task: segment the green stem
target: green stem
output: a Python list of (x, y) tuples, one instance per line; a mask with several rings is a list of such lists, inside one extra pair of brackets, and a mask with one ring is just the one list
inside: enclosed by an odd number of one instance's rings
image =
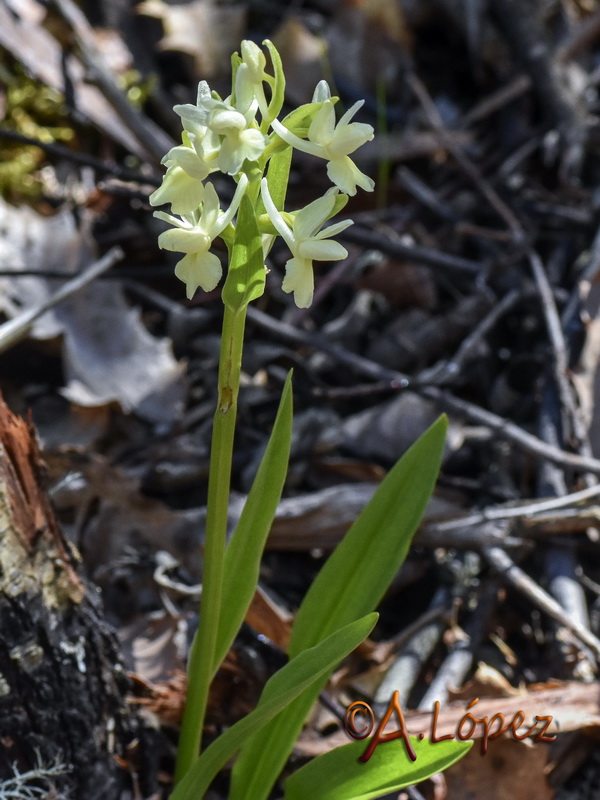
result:
[(181, 728), (175, 775), (175, 782), (181, 779), (198, 757), (210, 686), (219, 665), (214, 663), (222, 596), (223, 576), (233, 447), (241, 366), (241, 361), (246, 311), (245, 307), (234, 311), (225, 305), (221, 343), (219, 370), (219, 397), (214, 419), (211, 448), (203, 574), (203, 584), (199, 625), (189, 656), (188, 667), (188, 694)]

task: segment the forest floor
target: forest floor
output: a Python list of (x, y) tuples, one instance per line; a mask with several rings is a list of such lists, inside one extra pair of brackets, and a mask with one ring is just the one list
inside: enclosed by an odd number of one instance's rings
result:
[[(161, 158), (182, 136), (173, 104), (194, 102), (199, 79), (226, 95), (231, 57), (243, 38), (276, 42), (287, 74), (286, 110), (309, 101), (319, 79), (331, 81), (343, 109), (364, 98), (357, 120), (372, 124), (377, 134), (357, 155), (358, 166), (375, 180), (375, 192), (353, 196), (342, 214), (356, 223), (338, 236), (350, 254), (344, 261), (316, 265), (313, 305), (299, 310), (281, 287), (287, 249), (277, 245), (269, 255), (266, 293), (249, 309), (233, 473), (232, 525), (239, 514), (272, 427), (286, 373), (294, 368), (294, 431), (288, 478), (262, 563), (261, 594), (214, 687), (206, 734), (211, 737), (251, 710), (266, 679), (281, 664), (293, 614), (322, 563), (395, 462), (443, 411), (450, 421), (439, 482), (407, 558), (381, 606), (379, 623), (362, 655), (336, 677), (297, 745), (290, 767), (347, 740), (342, 723), (344, 707), (359, 698), (380, 712), (398, 689), (404, 710), (428, 711), (435, 699), (442, 704), (439, 731), (453, 731), (476, 697), (475, 718), (523, 711), (529, 720), (549, 706), (562, 731), (553, 744), (496, 740), (483, 758), (477, 743), (467, 758), (431, 781), (403, 790), (402, 798), (600, 799), (600, 760), (594, 745), (600, 723), (600, 509), (600, 376), (596, 374), (600, 343), (600, 10), (594, 0), (420, 0), (311, 0), (287, 4), (276, 0), (163, 2), (0, 0), (0, 311), (17, 329), (0, 327), (0, 388), (10, 408), (25, 417), (30, 409), (48, 469), (47, 490), (62, 530), (81, 554), (84, 577), (101, 589), (106, 619), (116, 629), (137, 702), (158, 727), (151, 774), (138, 775), (122, 798), (160, 798), (168, 790), (185, 687), (183, 670), (196, 622), (212, 418), (216, 403), (221, 304), (220, 288), (185, 301), (185, 287), (172, 274), (177, 257), (156, 245), (164, 225), (153, 217), (148, 198), (162, 180)], [(300, 155), (293, 162), (287, 201), (296, 209), (328, 189), (326, 174)], [(56, 289), (105, 256), (104, 268), (63, 303), (53, 305)], [(225, 774), (213, 797), (224, 797)]]

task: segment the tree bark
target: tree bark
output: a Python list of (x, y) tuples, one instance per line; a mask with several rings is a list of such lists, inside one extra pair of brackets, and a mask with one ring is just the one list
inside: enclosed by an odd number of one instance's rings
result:
[(57, 763), (69, 766), (69, 772), (48, 779), (61, 794), (88, 800), (111, 800), (130, 795), (131, 777), (125, 764), (131, 760), (132, 746), (141, 729), (138, 718), (125, 700), (129, 684), (114, 634), (104, 621), (98, 591), (85, 585), (77, 573), (78, 557), (62, 536), (42, 485), (43, 467), (32, 424), (13, 415), (0, 398), (0, 782), (38, 767)]

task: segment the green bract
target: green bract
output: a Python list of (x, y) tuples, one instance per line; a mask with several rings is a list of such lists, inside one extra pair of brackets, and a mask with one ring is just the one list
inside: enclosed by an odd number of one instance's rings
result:
[[(291, 441), (292, 415), (291, 378), (287, 379), (273, 430), (238, 524), (228, 544), (227, 533), (232, 458), (247, 305), (264, 293), (266, 271), (264, 261), (278, 234), (290, 250), (282, 287), (300, 307), (309, 306), (313, 295), (313, 262), (345, 259), (347, 250), (333, 238), (353, 222), (349, 219), (324, 226), (360, 187), (371, 192), (374, 181), (359, 171), (349, 154), (374, 137), (371, 125), (351, 121), (363, 103), (355, 103), (336, 124), (335, 99), (324, 81), (317, 86), (312, 101), (278, 120), (284, 101), (285, 80), (280, 55), (270, 41), (264, 43), (267, 51), (246, 40), (232, 59), (232, 93), (223, 100), (204, 82), (199, 83), (196, 103), (175, 106), (183, 125), (182, 144), (171, 149), (162, 160), (167, 169), (161, 186), (150, 197), (151, 205), (171, 204), (171, 214), (156, 210), (155, 215), (171, 226), (158, 236), (160, 247), (183, 254), (174, 271), (185, 284), (189, 300), (199, 288), (209, 292), (218, 286), (223, 272), (220, 257), (210, 250), (217, 236), (227, 245), (228, 265), (222, 296), (224, 309), (218, 379), (218, 402), (214, 417), (209, 476), (200, 624), (189, 654), (187, 700), (180, 735), (173, 800), (200, 800), (219, 771), (239, 753), (232, 775), (230, 800), (266, 800), (282, 770), (312, 706), (337, 664), (369, 634), (376, 621), (376, 607), (406, 556), (413, 535), (435, 483), (447, 428), (443, 418), (421, 437), (391, 471), (314, 582), (296, 616), (289, 648), (290, 662), (267, 682), (256, 709), (200, 753), (203, 726), (211, 682), (241, 626), (257, 586), (262, 553), (284, 486)], [(397, 749), (386, 743), (366, 765), (356, 762), (356, 746), (350, 745), (311, 762), (286, 781), (286, 799), (314, 797), (332, 800), (370, 799), (441, 770), (467, 752), (464, 743), (444, 742), (440, 749), (419, 742), (420, 764), (391, 763)], [(303, 208), (285, 211), (290, 165), (294, 148), (327, 160), (327, 173), (334, 186)], [(206, 179), (220, 171), (237, 185), (231, 203), (223, 212), (214, 182)]]

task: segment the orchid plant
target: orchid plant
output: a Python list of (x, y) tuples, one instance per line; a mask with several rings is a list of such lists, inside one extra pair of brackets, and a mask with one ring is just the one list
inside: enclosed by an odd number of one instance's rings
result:
[[(226, 244), (229, 258), (222, 294), (224, 308), (218, 381), (218, 402), (214, 420), (210, 462), (200, 623), (189, 655), (187, 700), (181, 730), (172, 800), (200, 800), (216, 775), (239, 752), (231, 777), (230, 800), (266, 800), (286, 762), (311, 707), (337, 664), (369, 634), (376, 622), (375, 608), (401, 565), (436, 480), (447, 425), (443, 417), (420, 438), (391, 471), (320, 572), (297, 613), (289, 647), (289, 662), (266, 683), (257, 707), (201, 752), (201, 740), (210, 686), (243, 621), (257, 586), (262, 553), (284, 486), (290, 448), (292, 417), (291, 378), (286, 380), (273, 430), (237, 527), (227, 542), (228, 504), (246, 310), (249, 303), (264, 294), (266, 271), (265, 260), (278, 234), (290, 250), (282, 287), (302, 309), (311, 305), (314, 289), (313, 262), (344, 259), (348, 251), (333, 238), (352, 223), (350, 219), (326, 225), (359, 188), (372, 192), (374, 182), (358, 168), (350, 156), (375, 135), (371, 125), (353, 120), (364, 101), (356, 103), (336, 122), (337, 99), (324, 81), (318, 83), (312, 100), (279, 120), (284, 101), (285, 80), (279, 53), (270, 41), (263, 42), (268, 55), (252, 41), (244, 41), (232, 60), (232, 93), (223, 100), (202, 80), (195, 103), (174, 106), (183, 126), (182, 143), (170, 150), (162, 160), (167, 169), (161, 185), (149, 198), (152, 205), (171, 204), (171, 213), (156, 211), (155, 216), (172, 226), (158, 236), (161, 248), (183, 254), (175, 269), (190, 300), (198, 289), (215, 290), (224, 275), (220, 258), (210, 250), (217, 236)], [(432, 747), (414, 739), (419, 765), (395, 749), (361, 764), (352, 788), (324, 789), (331, 784), (330, 761), (314, 759), (305, 778), (302, 768), (285, 783), (287, 800), (314, 795), (332, 800), (377, 797), (440, 771), (466, 753), (471, 743), (444, 742)], [(294, 148), (326, 161), (332, 187), (302, 209), (284, 210), (291, 159)], [(227, 209), (223, 211), (211, 175), (216, 173), (230, 176), (236, 187)], [(335, 752), (338, 762), (357, 770), (356, 741)], [(319, 770), (323, 780), (323, 794), (319, 794)]]

